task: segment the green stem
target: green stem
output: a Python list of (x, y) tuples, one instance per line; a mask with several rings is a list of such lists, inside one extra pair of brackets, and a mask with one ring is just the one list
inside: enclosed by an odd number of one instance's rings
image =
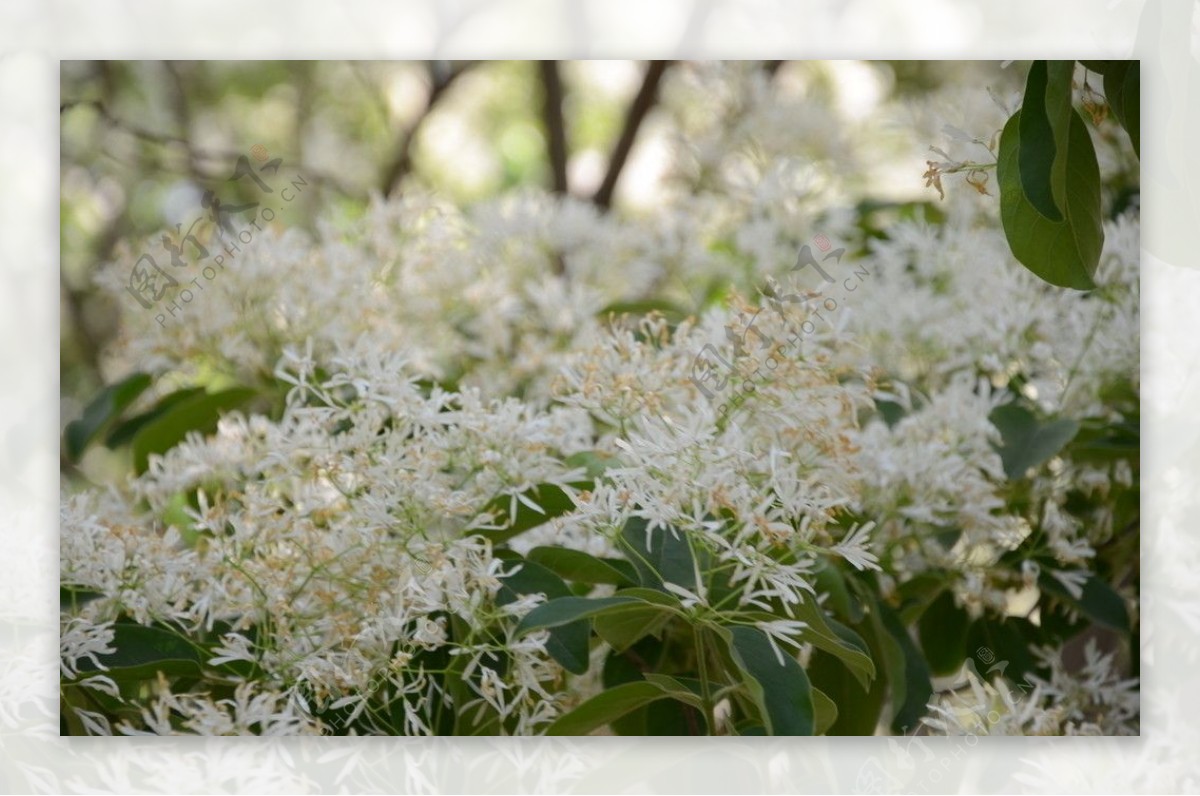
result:
[(702, 700), (708, 735), (714, 735), (716, 730), (714, 704), (712, 698), (706, 660), (707, 655), (704, 640), (704, 628), (697, 626), (694, 631), (699, 673), (702, 691)]

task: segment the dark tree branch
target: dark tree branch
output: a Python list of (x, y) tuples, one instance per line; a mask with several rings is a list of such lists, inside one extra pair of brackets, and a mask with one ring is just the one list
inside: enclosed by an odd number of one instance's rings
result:
[(69, 318), (74, 339), (78, 346), (79, 357), (84, 367), (93, 374), (99, 374), (99, 354), (100, 344), (93, 337), (85, 316), (84, 305), (84, 292), (71, 287), (64, 279), (60, 278), (60, 295)]
[[(182, 142), (190, 142), (190, 133), (192, 122), (192, 114), (187, 92), (186, 81), (177, 63), (169, 61), (163, 61), (162, 63), (174, 88), (171, 101)], [(187, 168), (195, 182), (199, 182), (199, 172), (196, 161), (196, 156), (189, 143), (185, 143), (187, 154)]]
[(567, 150), (565, 126), (562, 107), (564, 94), (557, 61), (543, 61), (538, 62), (542, 81), (543, 95), (542, 116), (547, 136), (548, 154), (552, 175), (553, 191), (558, 194), (568, 193), (567, 168)]
[(391, 196), (397, 188), (400, 181), (411, 170), (411, 147), (420, 128), (449, 87), (465, 72), (472, 66), (469, 62), (457, 67), (451, 66), (449, 62), (431, 62), (429, 68), (431, 79), (431, 88), (426, 104), (415, 120), (400, 135), (396, 143), (395, 154), (385, 170), (381, 185), (381, 190), (385, 196)]
[(640, 127), (646, 116), (657, 100), (658, 89), (661, 79), (671, 62), (667, 61), (650, 61), (643, 82), (628, 111), (623, 128), (610, 158), (608, 170), (600, 187), (593, 197), (593, 202), (602, 209), (607, 210), (611, 204), (616, 185), (635, 141)]
[[(75, 108), (90, 108), (96, 111), (109, 127), (133, 136), (145, 142), (165, 147), (173, 145), (183, 147), (190, 169), (186, 167), (181, 172), (203, 181), (213, 181), (227, 177), (227, 173), (222, 173), (202, 165), (207, 161), (218, 161), (224, 165), (247, 153), (230, 150), (226, 151), (196, 147), (188, 140), (174, 135), (153, 131), (128, 122), (113, 115), (103, 102), (95, 100), (68, 100), (60, 104), (60, 115)], [(307, 166), (299, 165), (306, 177), (331, 187), (345, 196), (356, 199), (366, 198), (362, 190), (343, 183), (340, 179)], [(172, 171), (178, 171), (164, 161), (160, 166)], [(119, 162), (127, 162), (109, 153), (103, 153)]]
[(774, 77), (780, 68), (787, 61), (779, 60), (773, 60), (763, 62), (763, 68), (769, 77)]

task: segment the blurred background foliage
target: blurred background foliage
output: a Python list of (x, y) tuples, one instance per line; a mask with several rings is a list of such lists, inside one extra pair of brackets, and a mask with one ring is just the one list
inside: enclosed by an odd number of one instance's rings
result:
[[(354, 218), (374, 194), (393, 196), (416, 184), (464, 205), (522, 186), (541, 186), (628, 212), (653, 203), (669, 137), (656, 102), (659, 85), (689, 63), (618, 61), (550, 62), (88, 62), (61, 64), (61, 393), (66, 420), (104, 384), (98, 365), (105, 344), (118, 332), (116, 306), (91, 285), (96, 267), (119, 256), (121, 241), (139, 241), (200, 216), (203, 191), (220, 186), (220, 196), (251, 199), (255, 187), (247, 180), (228, 183), (237, 158), (260, 146), (310, 183), (281, 221), (312, 230), (319, 219)], [(924, 94), (976, 67), (966, 64), (884, 61), (840, 66), (835, 62), (762, 62), (761, 67), (773, 79), (798, 72), (812, 92), (827, 92), (833, 104), (833, 83), (867, 69), (876, 99)]]

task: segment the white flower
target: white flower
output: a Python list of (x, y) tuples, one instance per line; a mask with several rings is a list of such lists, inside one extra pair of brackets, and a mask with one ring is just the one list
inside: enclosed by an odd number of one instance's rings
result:
[(1073, 570), (1069, 571), (1068, 570), (1051, 570), (1050, 574), (1063, 586), (1074, 599), (1081, 599), (1083, 592), (1083, 587), (1089, 579), (1089, 573), (1084, 570)]
[(799, 634), (807, 625), (804, 621), (780, 619), (769, 621), (757, 621), (754, 626), (765, 632), (780, 665), (785, 665), (785, 658), (777, 642), (782, 642), (792, 646), (799, 650), (803, 650), (803, 644), (792, 636)]
[(877, 558), (869, 549), (869, 533), (875, 526), (875, 522), (868, 522), (861, 526), (855, 525), (843, 540), (830, 549), (839, 554), (853, 566), (861, 571), (866, 569), (881, 570)]
[(107, 667), (98, 660), (97, 655), (109, 655), (117, 652), (112, 645), (115, 635), (112, 621), (95, 624), (79, 616), (67, 621), (60, 632), (60, 668), (64, 677), (75, 679), (80, 674), (79, 663), (84, 660), (88, 661), (95, 670), (108, 671)]

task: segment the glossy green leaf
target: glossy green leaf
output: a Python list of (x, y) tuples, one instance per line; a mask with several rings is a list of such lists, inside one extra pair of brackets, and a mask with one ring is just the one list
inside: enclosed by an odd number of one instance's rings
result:
[(609, 584), (619, 586), (632, 586), (638, 582), (638, 576), (633, 566), (629, 562), (617, 559), (600, 559), (583, 552), (562, 547), (540, 546), (528, 552), (527, 558), (551, 570), (566, 580), (590, 584)]
[(105, 443), (108, 447), (113, 448), (129, 443), (141, 428), (158, 417), (164, 414), (174, 406), (196, 395), (204, 394), (205, 390), (201, 387), (194, 387), (178, 390), (162, 398), (150, 409), (114, 426), (105, 439)]
[(64, 433), (64, 446), (68, 458), (73, 461), (78, 461), (90, 442), (106, 428), (112, 425), (124, 410), (134, 402), (150, 385), (152, 380), (150, 375), (143, 373), (135, 373), (121, 381), (105, 387), (88, 405), (80, 418), (67, 424)]
[(1116, 67), (1128, 62), (1116, 60), (1081, 60), (1080, 63), (1084, 65), (1089, 70), (1102, 75), (1106, 75)]
[(216, 429), (218, 421), (224, 412), (240, 407), (254, 397), (255, 392), (247, 388), (234, 388), (220, 392), (196, 394), (174, 405), (167, 411), (141, 427), (132, 439), (132, 447), (135, 471), (141, 473), (147, 469), (150, 455), (164, 453), (183, 440), (189, 432), (210, 433)]
[(744, 626), (721, 627), (719, 633), (726, 642), (730, 654), (741, 673), (748, 691), (760, 711), (769, 734), (777, 736), (786, 735), (814, 735), (816, 727), (816, 720), (810, 684), (806, 673), (796, 660), (786, 653), (781, 660), (765, 633), (755, 628)]
[(634, 605), (644, 605), (645, 601), (630, 596), (616, 596), (596, 598), (571, 596), (552, 599), (536, 607), (525, 616), (518, 625), (515, 632), (519, 636), (537, 629), (558, 627), (582, 619), (590, 618), (600, 613), (622, 607)]
[(1074, 461), (1089, 461), (1109, 463), (1119, 459), (1126, 459), (1136, 467), (1140, 457), (1140, 429), (1137, 423), (1098, 421), (1083, 422), (1079, 432), (1070, 444), (1069, 455)]
[(1081, 596), (1075, 597), (1055, 578), (1048, 572), (1043, 570), (1038, 579), (1039, 588), (1044, 592), (1051, 594), (1071, 605), (1094, 622), (1121, 632), (1128, 632), (1130, 628), (1128, 613), (1125, 601), (1111, 586), (1094, 574), (1089, 575), (1083, 585)]
[(869, 688), (870, 680), (876, 676), (876, 667), (868, 650), (867, 644), (851, 629), (825, 616), (823, 609), (812, 600), (805, 600), (802, 604), (793, 606), (795, 617), (808, 625), (801, 634), (804, 641), (808, 642), (841, 660), (865, 689)]
[(1029, 620), (1018, 617), (999, 619), (985, 616), (973, 622), (969, 630), (967, 641), (968, 660), (978, 674), (988, 680), (989, 673), (1002, 675), (1014, 683), (1022, 683), (1027, 674), (1034, 670), (1036, 662), (1029, 650), (1038, 642), (1038, 629)]
[(665, 317), (669, 322), (676, 323), (686, 318), (689, 314), (684, 308), (673, 302), (661, 299), (648, 299), (644, 300), (614, 302), (604, 307), (595, 316), (601, 320), (606, 320), (612, 315), (628, 315), (639, 316), (657, 313)]
[[(535, 562), (525, 560), (520, 562), (519, 569), (501, 579), (501, 586), (496, 599), (498, 606), (513, 602), (523, 595), (542, 594), (549, 600), (571, 596), (570, 590), (560, 577), (548, 569)], [(589, 660), (590, 627), (585, 619), (552, 628), (546, 646), (547, 652), (568, 671), (577, 674), (586, 672)]]
[(879, 625), (884, 632), (880, 634), (888, 669), (888, 678), (892, 688), (892, 728), (895, 733), (906, 733), (915, 730), (924, 714), (933, 691), (930, 670), (924, 658), (896, 613), (883, 603), (876, 603)]
[[(489, 539), (496, 545), (575, 509), (575, 501), (562, 487), (551, 484), (541, 484), (530, 489), (523, 495), (541, 508), (539, 512), (518, 499), (515, 503), (515, 514), (511, 495), (503, 495), (496, 498), (483, 511), (494, 518), (501, 518), (502, 528), (475, 528), (475, 532)], [(592, 489), (594, 485), (590, 482), (578, 482), (569, 485), (576, 490)]]
[(694, 558), (685, 533), (678, 529), (659, 527), (647, 534), (648, 521), (638, 516), (628, 520), (622, 530), (622, 540), (642, 585), (653, 588), (662, 588), (665, 581), (693, 591), (696, 589), (696, 571)]
[(837, 705), (829, 696), (816, 688), (811, 688), (815, 718), (815, 735), (825, 735), (836, 723), (839, 713)]
[(654, 685), (674, 699), (699, 709), (703, 709), (703, 687), (700, 680), (693, 678), (684, 678), (647, 672), (644, 676), (645, 681)]
[(1117, 119), (1125, 129), (1136, 152), (1140, 156), (1140, 61), (1114, 61), (1108, 71), (1104, 72), (1104, 92), (1109, 105)]
[(1060, 419), (1043, 424), (1028, 410), (1016, 404), (1007, 404), (998, 407), (991, 412), (989, 419), (1000, 432), (1003, 444), (998, 449), (1006, 475), (1014, 481), (1023, 478), (1028, 470), (1037, 468), (1062, 450), (1075, 436), (1079, 429), (1079, 423), (1069, 419)]
[(1061, 207), (1066, 189), (1066, 157), (1071, 114), (1071, 81), (1074, 62), (1037, 60), (1031, 65), (1020, 115), (1020, 143), (1018, 155), (1018, 169), (1021, 186), (1028, 201), (1041, 215), (1052, 221), (1062, 221), (1064, 217)]
[(87, 603), (105, 596), (103, 593), (80, 586), (65, 584), (60, 584), (60, 610), (73, 613)]
[[(115, 652), (95, 657), (108, 670), (107, 674), (117, 682), (123, 684), (154, 678), (160, 672), (170, 676), (200, 674), (207, 657), (198, 647), (178, 632), (159, 625), (141, 625), (130, 622), (119, 622), (114, 625), (114, 638), (110, 645)], [(88, 658), (80, 659), (79, 668), (80, 673), (99, 670)]]
[(937, 675), (953, 674), (959, 670), (967, 654), (967, 637), (971, 622), (968, 613), (956, 604), (952, 592), (944, 591), (919, 618), (918, 629), (921, 646), (932, 672)]
[(600, 478), (608, 468), (622, 465), (620, 460), (614, 457), (610, 457), (596, 452), (586, 451), (573, 454), (563, 461), (568, 467), (575, 468), (581, 467), (585, 469), (588, 477), (593, 480)]
[[(644, 681), (644, 672), (654, 670), (662, 659), (665, 652), (665, 645), (657, 638), (645, 637), (626, 652), (611, 652), (606, 656), (601, 673), (601, 684), (605, 690), (627, 683)], [(656, 705), (660, 706), (667, 703), (659, 702), (640, 707), (611, 722), (609, 726), (615, 734), (626, 736), (646, 736), (652, 734), (652, 724), (655, 732), (663, 724), (658, 718), (651, 722), (650, 710)]]
[(876, 617), (872, 612), (853, 628), (862, 640), (868, 655), (878, 665), (878, 673), (865, 686), (843, 662), (832, 655), (819, 649), (812, 652), (807, 669), (812, 685), (830, 696), (838, 707), (838, 715), (833, 725), (825, 731), (827, 735), (846, 736), (869, 736), (875, 734), (889, 690), (888, 670), (879, 637), (881, 632), (894, 649), (895, 645), (884, 629), (876, 630)]
[(917, 620), (949, 585), (951, 576), (940, 570), (931, 570), (917, 575), (899, 585), (896, 591), (900, 599), (898, 613), (903, 624), (910, 625)]
[(1102, 225), (1099, 170), (1093, 145), (1085, 123), (1072, 108), (1070, 115), (1065, 162), (1065, 183), (1062, 220), (1054, 221), (1042, 214), (1026, 195), (1022, 182), (1019, 163), (1022, 145), (1021, 120), (1023, 110), (1010, 117), (1001, 134), (997, 173), (1000, 190), (1001, 220), (1010, 247), (1017, 260), (1042, 279), (1056, 286), (1087, 290), (1094, 288), (1093, 276), (1098, 265), (1104, 238)]
[(818, 560), (814, 574), (815, 583), (818, 591), (828, 595), (825, 605), (829, 607), (836, 615), (853, 624), (861, 620), (863, 616), (863, 609), (856, 597), (850, 594), (843, 574), (834, 562), (825, 558)]
[(658, 634), (671, 618), (672, 612), (656, 606), (642, 605), (630, 605), (597, 615), (594, 620), (595, 632), (616, 651), (621, 653), (646, 636)]
[(552, 736), (583, 736), (602, 728), (617, 719), (644, 705), (657, 700), (669, 698), (668, 694), (657, 685), (643, 680), (626, 683), (606, 689), (557, 719), (546, 729), (546, 734)]
[[(843, 663), (858, 681), (862, 689), (868, 689), (872, 678), (876, 676), (876, 667), (866, 643), (854, 630), (825, 615), (822, 608), (809, 599), (805, 604), (792, 606), (792, 611), (796, 618), (806, 623), (807, 627), (800, 631), (799, 635), (802, 640), (811, 644), (818, 649), (826, 651)], [(766, 612), (751, 611), (741, 614), (746, 618), (753, 621), (770, 622), (779, 617)]]

